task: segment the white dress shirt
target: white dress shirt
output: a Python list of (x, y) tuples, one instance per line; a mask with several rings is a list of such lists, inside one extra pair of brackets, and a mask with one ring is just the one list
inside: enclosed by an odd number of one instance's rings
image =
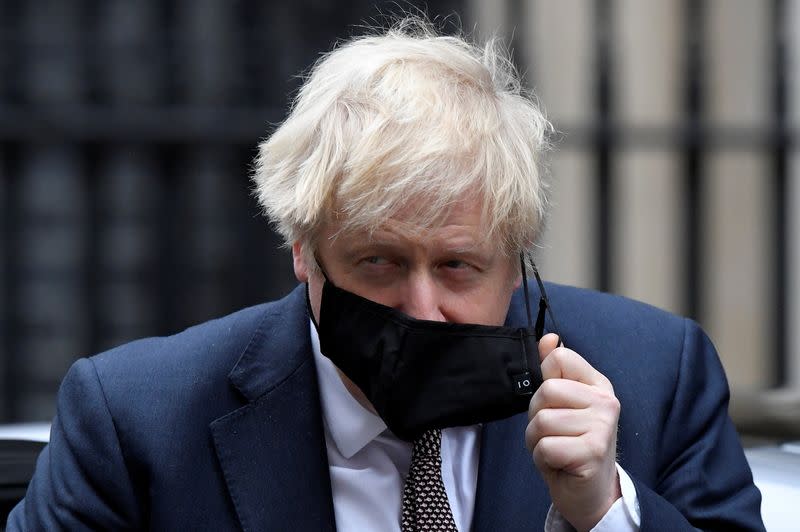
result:
[[(363, 407), (347, 390), (332, 362), (320, 352), (318, 333), (312, 322), (310, 331), (319, 385), (336, 526), (338, 531), (399, 531), (403, 488), (411, 457), (411, 444), (399, 439), (390, 432), (381, 418)], [(441, 450), (443, 483), (456, 524), (460, 532), (469, 530), (473, 515), (477, 482), (480, 441), (480, 425), (443, 429)], [(623, 498), (618, 500), (593, 531), (638, 530), (640, 518), (635, 488), (626, 473), (618, 466)], [(544, 531), (557, 532), (572, 528), (551, 505)]]

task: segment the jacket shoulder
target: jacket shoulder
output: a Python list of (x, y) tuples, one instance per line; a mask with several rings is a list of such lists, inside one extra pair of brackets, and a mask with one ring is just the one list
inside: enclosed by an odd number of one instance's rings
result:
[(132, 378), (141, 373), (147, 373), (149, 369), (157, 369), (161, 373), (177, 370), (187, 377), (195, 372), (212, 373), (229, 371), (247, 345), (250, 339), (276, 302), (271, 302), (239, 310), (229, 315), (202, 323), (170, 336), (144, 338), (127, 343), (96, 355), (90, 358), (96, 367), (101, 377), (114, 377), (118, 383), (121, 377)]
[[(587, 289), (547, 283), (546, 288), (549, 302), (557, 323), (555, 328), (548, 316), (546, 330), (559, 332), (566, 346), (581, 354), (594, 367), (623, 389), (641, 390), (636, 383), (659, 384), (665, 397), (671, 392), (678, 377), (682, 357), (689, 348), (687, 339), (696, 333), (705, 338), (694, 322), (648, 304), (620, 296)], [(538, 291), (535, 296), (538, 302)]]
[(677, 334), (682, 335), (686, 319), (665, 310), (646, 303), (621, 296), (583, 288), (547, 283), (546, 287), (549, 301), (558, 320), (571, 324), (578, 324), (582, 327), (590, 327), (593, 331), (600, 328), (605, 335), (616, 332), (632, 335), (639, 335), (646, 331), (661, 331), (667, 336)]
[(247, 308), (226, 316), (197, 325), (171, 336), (140, 339), (89, 358), (93, 364), (112, 414), (123, 416), (143, 416), (149, 418), (158, 415), (175, 416), (187, 413), (186, 409), (196, 409), (199, 418), (209, 419), (241, 404), (241, 395), (230, 383), (229, 376), (244, 354), (253, 351), (266, 358), (281, 352), (280, 340), (265, 337), (265, 330), (286, 327), (285, 316), (302, 314), (305, 301), (300, 291), (295, 290), (283, 299)]

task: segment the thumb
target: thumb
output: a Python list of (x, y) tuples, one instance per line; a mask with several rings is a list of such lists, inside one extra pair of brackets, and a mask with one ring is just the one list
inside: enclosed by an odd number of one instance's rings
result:
[(548, 333), (540, 340), (538, 345), (539, 355), (540, 361), (543, 361), (551, 351), (555, 349), (559, 344), (559, 336), (553, 333)]

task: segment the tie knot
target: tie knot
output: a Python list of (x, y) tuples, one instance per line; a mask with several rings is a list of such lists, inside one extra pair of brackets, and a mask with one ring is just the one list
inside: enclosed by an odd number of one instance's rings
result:
[(441, 456), (441, 439), (442, 435), (440, 429), (429, 429), (413, 442), (412, 453), (412, 461), (415, 456), (420, 458), (425, 457), (429, 457), (436, 458)]

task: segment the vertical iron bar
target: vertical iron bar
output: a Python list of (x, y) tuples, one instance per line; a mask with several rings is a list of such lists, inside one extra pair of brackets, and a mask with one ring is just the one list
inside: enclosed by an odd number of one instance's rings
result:
[(701, 318), (704, 310), (700, 290), (700, 278), (703, 261), (701, 208), (703, 201), (702, 177), (703, 173), (702, 151), (707, 146), (707, 139), (703, 132), (703, 84), (702, 80), (705, 6), (704, 0), (686, 0), (684, 5), (685, 13), (686, 43), (685, 54), (685, 88), (684, 99), (686, 128), (683, 141), (685, 148), (684, 160), (686, 223), (686, 277), (685, 290), (686, 311), (689, 317), (697, 320)]
[(3, 218), (3, 239), (5, 243), (5, 251), (2, 277), (4, 284), (1, 288), (5, 303), (3, 320), (4, 330), (2, 352), (4, 356), (5, 371), (3, 372), (2, 393), (3, 409), (0, 413), (3, 421), (15, 421), (20, 390), (17, 367), (19, 363), (18, 350), (19, 340), (16, 306), (18, 302), (17, 289), (19, 276), (17, 255), (18, 245), (17, 236), (19, 232), (19, 215), (17, 207), (17, 181), (14, 177), (18, 171), (15, 164), (17, 150), (7, 145), (1, 161), (4, 166), (2, 173), (5, 184), (1, 214)]
[(613, 285), (611, 262), (614, 251), (612, 234), (613, 198), (611, 193), (612, 175), (612, 152), (615, 142), (612, 124), (613, 103), (612, 99), (611, 16), (612, 4), (610, 0), (596, 0), (595, 5), (595, 91), (596, 125), (594, 133), (595, 168), (598, 181), (596, 237), (596, 254), (598, 261), (597, 283), (600, 290), (609, 291)]
[[(156, 232), (156, 280), (154, 284), (156, 292), (156, 334), (170, 334), (177, 331), (182, 309), (181, 291), (182, 279), (179, 269), (181, 235), (179, 229), (179, 221), (182, 215), (178, 187), (178, 180), (170, 176), (176, 176), (179, 169), (176, 154), (181, 146), (173, 144), (163, 144), (154, 149), (156, 159), (160, 162), (157, 173), (161, 186), (155, 218), (155, 226), (161, 229)], [(179, 32), (177, 31), (178, 19), (177, 7), (174, 2), (165, 2), (160, 4), (160, 17), (164, 22), (165, 31), (159, 43), (162, 47), (162, 60), (164, 64), (157, 72), (157, 76), (164, 78), (157, 80), (164, 93), (163, 103), (167, 106), (181, 102), (176, 65), (180, 64), (177, 41)]]
[(178, 147), (170, 145), (160, 147), (157, 153), (158, 160), (162, 163), (158, 168), (158, 175), (162, 182), (155, 216), (156, 220), (155, 226), (161, 229), (156, 232), (156, 264), (157, 278), (155, 283), (156, 293), (156, 313), (158, 317), (154, 333), (161, 335), (172, 334), (178, 330), (183, 307), (181, 297), (181, 276), (179, 270), (179, 258), (181, 237), (179, 233), (179, 221), (181, 217), (177, 180), (169, 177), (175, 175), (178, 169), (176, 153)]
[[(3, 182), (3, 192), (0, 196), (0, 244), (3, 249), (0, 255), (0, 338), (0, 400), (0, 422), (10, 421), (13, 414), (13, 407), (16, 395), (15, 362), (14, 354), (16, 350), (15, 341), (14, 307), (16, 300), (13, 290), (16, 285), (13, 264), (16, 255), (14, 251), (15, 219), (13, 208), (15, 204), (13, 200), (15, 181), (12, 177), (12, 170), (9, 159), (12, 148), (6, 143), (0, 151), (0, 178)], [(0, 52), (0, 105), (11, 105), (14, 91), (10, 81), (16, 77), (13, 72), (13, 59), (18, 53), (18, 43), (11, 32), (12, 22), (14, 14), (7, 3), (0, 3), (0, 35), (6, 44)]]
[(527, 33), (531, 30), (525, 26), (525, 5), (528, 3), (521, 0), (509, 0), (508, 7), (508, 26), (512, 31), (509, 44), (512, 55), (512, 59), (524, 85), (531, 86), (531, 81), (528, 77), (530, 62), (527, 56), (526, 41)]
[(84, 258), (82, 262), (83, 273), (84, 295), (87, 303), (86, 308), (88, 312), (87, 320), (87, 334), (86, 343), (88, 347), (87, 353), (95, 353), (99, 351), (101, 344), (102, 304), (99, 287), (103, 273), (101, 271), (100, 249), (102, 220), (101, 215), (100, 196), (98, 192), (98, 187), (100, 180), (97, 158), (103, 149), (99, 146), (91, 146), (79, 151), (84, 158), (85, 172), (83, 176), (86, 199), (87, 213), (85, 245), (86, 249)]
[(774, 271), (772, 289), (775, 298), (774, 335), (775, 363), (773, 381), (774, 386), (784, 386), (787, 382), (788, 367), (787, 346), (787, 253), (786, 246), (788, 242), (787, 225), (788, 221), (787, 200), (788, 148), (787, 86), (786, 27), (786, 2), (782, 0), (773, 0), (772, 4), (771, 33), (773, 37), (772, 48), (772, 71), (773, 91), (772, 95), (773, 127), (772, 171), (775, 182), (772, 188), (773, 194), (770, 200), (769, 212), (773, 212), (774, 229), (773, 234)]

